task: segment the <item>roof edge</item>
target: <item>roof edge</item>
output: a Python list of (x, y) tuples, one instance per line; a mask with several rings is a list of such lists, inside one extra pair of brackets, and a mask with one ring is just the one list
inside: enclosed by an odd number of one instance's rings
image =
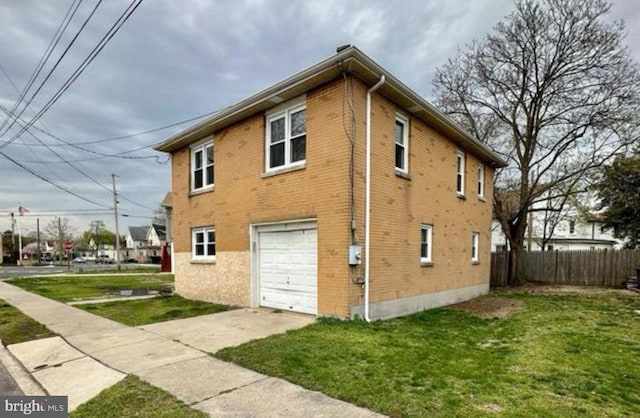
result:
[(447, 116), (354, 46), (350, 46), (334, 55), (283, 80), (219, 112), (155, 145), (154, 150), (169, 153), (184, 147), (233, 123), (234, 118), (245, 113), (249, 114), (252, 109), (259, 113), (261, 107), (278, 105), (281, 95), (306, 83), (317, 81), (318, 85), (339, 75), (344, 69), (369, 82), (374, 78), (378, 79), (384, 74), (387, 80), (380, 90), (380, 94), (390, 94), (402, 96), (416, 108), (408, 109), (412, 114), (422, 110), (423, 116), (438, 129), (451, 136), (458, 142), (470, 148), (481, 156), (495, 168), (500, 168), (508, 165), (504, 160)]

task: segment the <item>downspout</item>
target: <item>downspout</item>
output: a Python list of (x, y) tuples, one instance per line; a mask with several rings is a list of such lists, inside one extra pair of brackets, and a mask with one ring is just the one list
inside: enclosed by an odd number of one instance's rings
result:
[(366, 100), (366, 169), (365, 192), (365, 254), (364, 277), (364, 318), (367, 322), (371, 322), (370, 313), (370, 262), (370, 239), (371, 197), (371, 94), (383, 85), (385, 81), (385, 76), (381, 75), (380, 79), (372, 88), (367, 91)]

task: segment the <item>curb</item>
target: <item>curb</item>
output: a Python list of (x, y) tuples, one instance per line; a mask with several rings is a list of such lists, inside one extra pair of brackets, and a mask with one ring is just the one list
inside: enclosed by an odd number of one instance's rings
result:
[(45, 396), (49, 394), (44, 389), (23, 366), (9, 351), (0, 340), (0, 361), (5, 367), (24, 395), (33, 396)]

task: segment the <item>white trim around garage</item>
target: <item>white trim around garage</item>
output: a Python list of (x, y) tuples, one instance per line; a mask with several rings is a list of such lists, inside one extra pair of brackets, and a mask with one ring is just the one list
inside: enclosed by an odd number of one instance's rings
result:
[[(251, 284), (251, 307), (265, 306), (311, 314), (317, 314), (317, 221), (313, 219), (301, 219), (269, 223), (252, 224), (250, 228)], [(274, 263), (284, 259), (293, 261), (282, 267), (284, 271), (292, 270), (291, 284), (287, 276), (285, 289), (274, 285), (273, 280), (277, 280), (271, 273), (279, 273), (268, 267)], [(297, 248), (293, 251), (301, 250), (301, 254), (291, 254), (285, 257), (281, 254), (273, 253), (274, 248), (285, 246), (290, 239), (292, 243), (304, 239), (304, 248)], [(303, 264), (303, 268), (311, 267), (312, 272), (307, 271), (302, 276), (297, 276), (299, 265), (294, 266), (297, 255), (300, 255)], [(263, 298), (268, 298), (270, 291), (272, 297), (285, 296), (287, 291), (291, 292), (293, 302), (289, 303), (283, 300), (276, 300), (272, 299), (264, 303)], [(270, 282), (265, 289), (261, 289), (262, 280), (261, 275), (270, 275)], [(265, 246), (269, 246), (270, 253), (262, 253), (261, 243)], [(294, 276), (298, 278), (300, 283), (296, 283)], [(261, 257), (270, 257), (262, 261)], [(267, 270), (261, 273), (261, 267)], [(310, 249), (314, 254), (307, 254)], [(288, 237), (282, 233), (290, 233)], [(287, 248), (288, 252), (293, 248)]]

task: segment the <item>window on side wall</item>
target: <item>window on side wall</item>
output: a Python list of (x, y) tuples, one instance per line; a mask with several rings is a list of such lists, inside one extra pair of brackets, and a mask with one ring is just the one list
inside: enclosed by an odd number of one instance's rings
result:
[(459, 196), (463, 196), (464, 195), (465, 159), (465, 154), (461, 151), (457, 151), (457, 166), (456, 187), (456, 191)]
[(306, 109), (305, 104), (298, 104), (285, 109), (267, 114), (266, 125), (266, 171), (271, 171), (282, 168), (293, 167), (303, 165), (306, 159)]
[(409, 140), (409, 120), (402, 115), (396, 113), (395, 122), (395, 168), (404, 173), (408, 173)]
[(485, 193), (484, 188), (484, 165), (482, 164), (478, 164), (477, 175), (477, 189), (478, 197), (480, 198), (484, 198)]
[(210, 260), (215, 259), (216, 253), (216, 244), (215, 229), (211, 227), (192, 228), (192, 259), (197, 260)]
[(471, 249), (471, 259), (472, 263), (478, 263), (479, 261), (479, 233), (475, 232), (473, 234), (472, 232)]
[(214, 183), (214, 157), (213, 142), (202, 144), (196, 146), (191, 149), (191, 191), (199, 191), (208, 189), (213, 187)]
[(421, 225), (420, 254), (420, 259), (421, 263), (432, 263), (432, 225)]

